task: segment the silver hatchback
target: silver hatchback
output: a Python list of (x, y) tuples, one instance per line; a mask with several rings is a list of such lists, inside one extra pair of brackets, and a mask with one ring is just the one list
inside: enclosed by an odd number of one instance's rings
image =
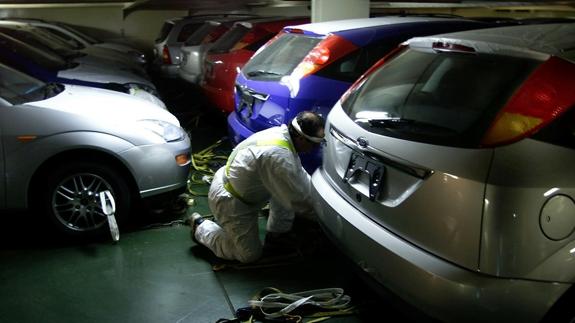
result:
[(377, 64), (353, 85), (328, 114), (323, 166), (312, 176), (320, 222), (327, 233), (355, 263), (382, 287), (431, 317), (448, 322), (572, 322), (575, 317), (575, 174), (572, 170), (575, 156), (575, 23), (495, 28), (411, 39)]
[(107, 218), (99, 199), (100, 193), (109, 191), (108, 200), (115, 201), (117, 221), (125, 219), (138, 200), (163, 195), (178, 194), (186, 190), (189, 171), (191, 146), (190, 139), (174, 115), (148, 101), (123, 93), (95, 88), (43, 82), (0, 64), (0, 166), (2, 177), (0, 184), (0, 209), (36, 209), (39, 214), (49, 217), (54, 225), (64, 233), (75, 236), (90, 236), (105, 232), (107, 228)]

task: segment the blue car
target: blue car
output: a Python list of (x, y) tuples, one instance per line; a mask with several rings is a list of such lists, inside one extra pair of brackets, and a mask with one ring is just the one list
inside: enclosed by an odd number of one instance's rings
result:
[[(242, 69), (236, 80), (235, 109), (228, 117), (228, 132), (233, 145), (237, 144), (255, 132), (277, 125), (286, 124), (302, 110), (313, 110), (325, 116), (346, 89), (374, 63), (395, 48), (402, 42), (412, 37), (490, 27), (496, 25), (492, 23), (454, 18), (420, 17), (399, 17), (389, 16), (383, 17), (334, 21), (285, 27), (280, 34), (252, 57)], [(321, 163), (321, 150), (307, 155), (300, 155), (305, 168), (311, 174)]]

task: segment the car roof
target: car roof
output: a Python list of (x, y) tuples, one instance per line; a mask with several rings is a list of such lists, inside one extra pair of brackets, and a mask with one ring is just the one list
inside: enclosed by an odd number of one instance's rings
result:
[(284, 29), (300, 29), (318, 35), (325, 35), (331, 33), (335, 33), (343, 31), (389, 25), (403, 23), (434, 22), (459, 20), (457, 18), (437, 17), (409, 16), (386, 16), (384, 17), (364, 18), (339, 20), (315, 23), (304, 24), (295, 26), (288, 26)]
[[(449, 42), (473, 48), (476, 52), (489, 53), (505, 54), (517, 56), (528, 56), (553, 55), (566, 58), (572, 60), (575, 49), (575, 23), (563, 23), (559, 24), (544, 24), (524, 25), (481, 29), (445, 34), (423, 37), (416, 37), (406, 42), (412, 47), (430, 47), (433, 43), (442, 42)], [(568, 54), (571, 58), (567, 57)]]

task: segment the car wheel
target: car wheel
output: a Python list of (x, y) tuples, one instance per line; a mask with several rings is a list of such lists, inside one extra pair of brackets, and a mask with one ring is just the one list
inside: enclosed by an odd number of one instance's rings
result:
[(129, 213), (131, 196), (129, 188), (121, 175), (114, 169), (106, 165), (83, 161), (81, 162), (73, 162), (62, 165), (48, 175), (42, 190), (43, 213), (48, 215), (57, 229), (71, 236), (84, 237), (102, 234), (108, 230), (107, 218), (102, 209), (100, 202), (99, 193), (108, 190), (114, 199), (116, 209), (114, 214), (118, 222)]

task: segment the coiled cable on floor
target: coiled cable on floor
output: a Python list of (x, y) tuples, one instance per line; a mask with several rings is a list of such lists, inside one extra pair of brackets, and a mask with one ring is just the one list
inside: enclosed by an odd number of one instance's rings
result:
[(201, 185), (210, 184), (214, 174), (221, 166), (225, 165), (229, 154), (220, 154), (216, 153), (216, 149), (223, 143), (224, 139), (223, 138), (206, 148), (196, 153), (192, 154), (191, 163), (192, 161), (192, 167), (190, 173), (188, 188), (189, 193), (198, 196), (205, 196), (208, 194), (199, 192), (192, 187), (195, 185)]
[[(284, 293), (272, 287), (271, 292), (265, 295), (249, 301), (248, 304), (254, 308), (259, 308), (264, 315), (266, 319), (276, 319), (282, 317), (301, 317), (305, 316), (310, 317), (324, 317), (340, 315), (347, 315), (353, 313), (353, 307), (350, 305), (351, 297), (344, 294), (343, 288), (331, 288), (311, 290), (295, 293)], [(301, 308), (305, 306), (309, 312), (310, 307), (316, 310), (311, 313), (302, 313)], [(276, 310), (271, 312), (268, 310)]]

